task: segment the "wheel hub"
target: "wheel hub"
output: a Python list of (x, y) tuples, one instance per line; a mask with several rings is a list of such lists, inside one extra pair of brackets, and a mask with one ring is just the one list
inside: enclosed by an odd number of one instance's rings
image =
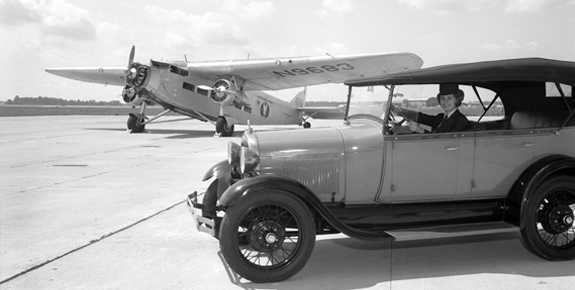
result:
[(276, 250), (282, 246), (285, 235), (285, 231), (282, 225), (276, 221), (270, 220), (265, 220), (253, 224), (250, 228), (250, 233), (248, 236), (248, 242), (255, 250), (263, 252), (271, 252)]
[(572, 225), (573, 223), (573, 217), (568, 216), (564, 218), (564, 223), (568, 225)]
[(566, 231), (572, 227), (574, 220), (574, 215), (573, 211), (569, 206), (565, 205), (556, 205), (549, 213), (549, 221), (548, 221), (550, 229), (555, 233), (561, 233)]
[(275, 243), (277, 240), (277, 239), (276, 235), (272, 233), (268, 233), (266, 236), (266, 242), (269, 244)]

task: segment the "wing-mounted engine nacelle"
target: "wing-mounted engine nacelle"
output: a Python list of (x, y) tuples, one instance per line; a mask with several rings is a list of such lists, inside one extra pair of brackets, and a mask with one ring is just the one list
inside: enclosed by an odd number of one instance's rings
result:
[(229, 105), (233, 102), (236, 97), (238, 93), (234, 85), (231, 81), (223, 79), (219, 79), (212, 85), (212, 89), (210, 93), (210, 98), (215, 102), (223, 106)]

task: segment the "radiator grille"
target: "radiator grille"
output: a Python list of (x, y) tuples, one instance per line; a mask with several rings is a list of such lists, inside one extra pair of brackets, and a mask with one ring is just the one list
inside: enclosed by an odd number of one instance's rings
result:
[(283, 171), (285, 175), (298, 181), (310, 189), (318, 195), (330, 195), (333, 193), (338, 193), (339, 160), (338, 158), (306, 158), (304, 159), (286, 159), (283, 163)]

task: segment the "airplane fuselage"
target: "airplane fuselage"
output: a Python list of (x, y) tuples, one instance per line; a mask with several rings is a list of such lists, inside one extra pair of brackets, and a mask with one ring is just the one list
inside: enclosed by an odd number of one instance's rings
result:
[(285, 101), (260, 91), (247, 91), (243, 92), (247, 98), (247, 103), (232, 102), (224, 107), (210, 98), (211, 92), (197, 87), (201, 85), (206, 85), (206, 80), (195, 76), (184, 70), (180, 70), (176, 67), (161, 67), (157, 65), (153, 65), (148, 68), (146, 80), (142, 85), (142, 89), (147, 92), (146, 96), (167, 109), (173, 109), (178, 112), (203, 121), (215, 121), (219, 117), (226, 117), (228, 123), (246, 125), (248, 121), (252, 125), (278, 125), (301, 124), (303, 119), (302, 113), (298, 111), (295, 106)]

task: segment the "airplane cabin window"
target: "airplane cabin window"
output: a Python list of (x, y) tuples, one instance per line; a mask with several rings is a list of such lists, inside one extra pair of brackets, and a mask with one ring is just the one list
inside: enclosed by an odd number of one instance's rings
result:
[(202, 88), (197, 88), (197, 93), (205, 96), (209, 96), (208, 95), (209, 92), (206, 90), (200, 89)]
[(183, 84), (183, 88), (191, 91), (195, 91), (195, 85), (185, 82)]

